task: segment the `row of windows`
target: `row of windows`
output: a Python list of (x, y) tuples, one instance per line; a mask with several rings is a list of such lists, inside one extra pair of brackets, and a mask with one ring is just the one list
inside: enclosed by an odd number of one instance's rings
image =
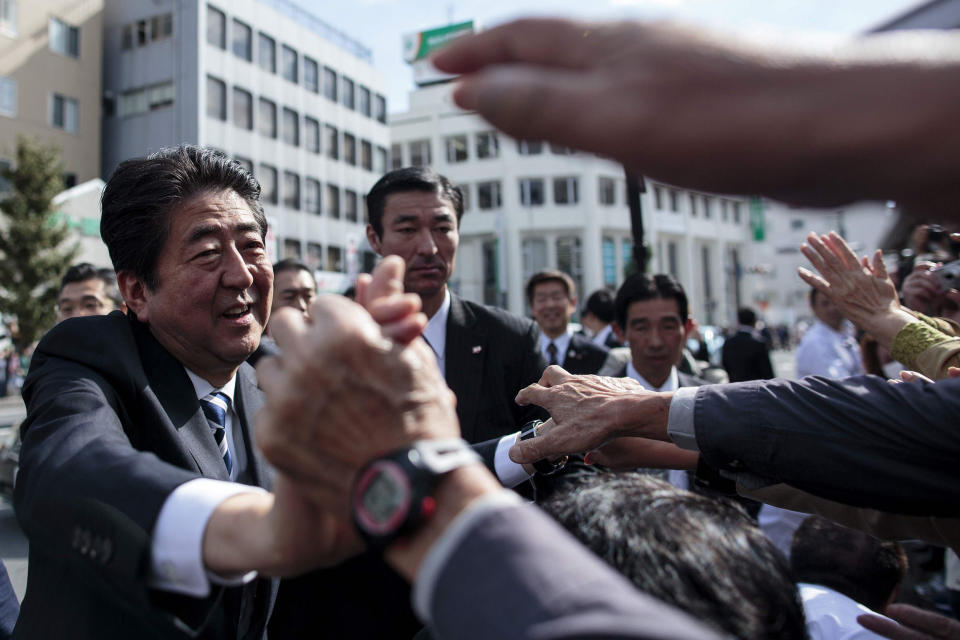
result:
[[(430, 139), (422, 139), (406, 142), (408, 165), (403, 165), (403, 146), (397, 142), (392, 146), (393, 170), (405, 166), (430, 166), (433, 162)], [(465, 162), (470, 159), (470, 146), (467, 134), (456, 134), (443, 138), (446, 163), (451, 164)], [(488, 159), (500, 157), (500, 147), (498, 135), (493, 131), (475, 132), (473, 148), (475, 159)], [(527, 156), (544, 154), (547, 144), (537, 141), (517, 141), (518, 154)], [(574, 151), (566, 147), (550, 144), (549, 149), (553, 155), (573, 155)]]
[(175, 97), (174, 83), (170, 81), (155, 85), (128, 90), (121, 95), (117, 108), (117, 116), (122, 117), (128, 117), (138, 115), (173, 105)]
[[(303, 67), (301, 74), (300, 63), (301, 55), (293, 48), (283, 43), (280, 48), (280, 75), (296, 85), (302, 81), (306, 90), (319, 94), (322, 88), (323, 95), (333, 102), (340, 102), (343, 106), (386, 124), (386, 98), (380, 94), (375, 94), (366, 86), (357, 84), (345, 75), (338, 75), (335, 69), (323, 65), (321, 82), (321, 68), (317, 61), (304, 54), (302, 58)], [(235, 56), (252, 63), (254, 59), (253, 44), (253, 30), (249, 25), (233, 17), (231, 22), (230, 47)], [(213, 6), (207, 5), (207, 43), (223, 50), (227, 50), (228, 35), (226, 14)], [(275, 39), (263, 32), (257, 32), (257, 62), (260, 68), (271, 73), (277, 73), (277, 47)]]
[[(718, 205), (722, 221), (729, 221), (732, 214), (734, 224), (741, 224), (742, 202), (690, 192), (687, 196), (687, 209), (692, 218), (701, 215), (708, 220), (712, 218)], [(681, 207), (681, 194), (679, 190), (655, 184), (653, 191), (654, 195), (654, 206), (656, 210), (668, 210), (679, 214)]]
[(142, 47), (154, 42), (170, 38), (173, 34), (173, 18), (172, 13), (164, 13), (123, 25), (121, 32), (121, 50), (127, 50), (137, 47)]
[[(302, 244), (300, 239), (292, 238), (283, 239), (283, 258), (291, 258), (304, 263), (312, 269), (343, 273), (348, 273), (347, 254), (342, 247), (334, 245), (328, 245), (324, 255), (324, 248), (320, 243), (312, 242), (306, 242), (306, 259), (302, 254)], [(361, 263), (357, 265), (362, 272), (370, 273), (375, 265), (376, 257), (371, 251), (357, 251), (356, 257)]]
[(258, 97), (255, 110), (253, 93), (234, 85), (231, 92), (231, 106), (228, 110), (227, 86), (224, 81), (208, 75), (206, 112), (209, 117), (227, 122), (229, 110), (234, 125), (247, 130), (253, 130), (255, 126), (261, 135), (273, 139), (281, 138), (287, 144), (297, 147), (302, 145), (308, 151), (315, 154), (323, 153), (332, 160), (342, 159), (348, 164), (379, 173), (385, 173), (387, 164), (387, 149), (368, 140), (358, 140), (354, 134), (347, 132), (340, 133), (337, 128), (329, 124), (322, 125), (318, 119), (304, 115), (302, 123), (298, 112), (288, 107), (281, 107), (279, 114), (276, 102), (263, 97)]
[[(542, 206), (546, 204), (547, 187), (549, 183), (552, 193), (552, 203), (558, 205), (570, 205), (579, 203), (579, 178), (574, 176), (558, 176), (548, 180), (544, 178), (523, 178), (519, 179), (520, 201), (521, 206)], [(482, 210), (497, 209), (502, 206), (502, 186), (500, 181), (486, 181), (476, 183), (476, 207)], [(615, 205), (615, 178), (599, 177), (598, 203), (606, 206)], [(473, 189), (471, 184), (458, 184), (464, 196), (464, 209), (471, 209), (473, 198)]]
[(234, 158), (256, 177), (261, 187), (261, 201), (267, 204), (282, 205), (288, 209), (301, 210), (318, 215), (326, 215), (334, 219), (342, 218), (350, 222), (367, 222), (366, 212), (361, 205), (361, 198), (356, 191), (349, 189), (342, 189), (338, 186), (330, 183), (323, 184), (318, 180), (309, 177), (302, 180), (298, 173), (288, 170), (282, 171), (282, 186), (280, 182), (280, 173), (277, 168), (265, 163), (260, 163), (255, 170), (252, 161), (241, 157)]
[[(52, 127), (72, 133), (77, 131), (79, 124), (79, 105), (76, 99), (56, 93), (51, 93), (48, 111), (48, 121)], [(8, 77), (0, 76), (0, 115), (13, 118), (17, 116), (17, 82), (13, 79)]]

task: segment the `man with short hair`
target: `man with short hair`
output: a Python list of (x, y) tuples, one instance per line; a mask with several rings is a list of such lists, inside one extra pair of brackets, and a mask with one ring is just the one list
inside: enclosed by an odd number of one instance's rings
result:
[(116, 277), (112, 269), (97, 269), (92, 264), (84, 262), (72, 265), (63, 276), (57, 302), (58, 310), (57, 319), (58, 323), (69, 318), (96, 315), (105, 315), (116, 309), (126, 312), (126, 307), (118, 288)]
[(603, 288), (595, 291), (588, 297), (584, 307), (581, 311), (581, 322), (585, 330), (589, 332), (590, 338), (595, 344), (611, 349), (622, 346), (613, 330), (613, 323), (615, 316), (614, 295), (609, 289)]
[(722, 365), (729, 377), (729, 382), (737, 382), (760, 379), (770, 379), (775, 377), (770, 359), (767, 343), (756, 335), (756, 313), (750, 307), (743, 307), (737, 310), (738, 324), (736, 333), (724, 342), (722, 350)]
[(315, 278), (307, 266), (292, 258), (287, 258), (273, 264), (274, 280), (274, 293), (271, 311), (281, 307), (286, 306), (298, 309), (307, 316), (310, 305), (317, 295), (317, 287)]
[(569, 372), (579, 374), (595, 374), (605, 362), (608, 349), (593, 343), (584, 337), (573, 332), (569, 324), (572, 315), (576, 309), (577, 299), (574, 281), (568, 274), (553, 268), (536, 272), (527, 282), (526, 293), (532, 316), (540, 329), (539, 345), (548, 365), (559, 365)]
[(797, 373), (799, 377), (817, 375), (833, 378), (841, 378), (864, 374), (859, 345), (853, 336), (853, 327), (840, 310), (826, 295), (821, 294), (815, 289), (811, 289), (809, 299), (811, 308), (816, 320), (804, 335), (799, 344), (796, 355)]

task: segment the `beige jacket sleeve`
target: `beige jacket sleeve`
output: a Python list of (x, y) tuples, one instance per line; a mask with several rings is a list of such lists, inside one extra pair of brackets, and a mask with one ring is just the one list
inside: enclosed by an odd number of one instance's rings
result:
[(904, 365), (907, 369), (916, 371), (934, 380), (947, 377), (947, 369), (952, 366), (960, 366), (960, 340), (957, 336), (957, 325), (945, 319), (929, 317), (910, 311), (920, 322), (909, 323), (896, 335), (891, 346), (891, 356)]

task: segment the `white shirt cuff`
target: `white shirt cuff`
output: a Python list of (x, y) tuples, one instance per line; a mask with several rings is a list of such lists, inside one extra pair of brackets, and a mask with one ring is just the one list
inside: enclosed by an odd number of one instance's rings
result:
[(674, 444), (683, 449), (693, 451), (699, 451), (696, 439), (694, 419), (695, 396), (699, 387), (681, 387), (674, 392), (669, 409), (668, 424), (668, 434)]
[(203, 563), (202, 552), (203, 535), (210, 517), (217, 507), (228, 498), (240, 493), (265, 491), (259, 487), (204, 478), (196, 478), (177, 487), (164, 502), (154, 528), (151, 546), (151, 562), (148, 584), (153, 588), (199, 598), (207, 597), (210, 592), (210, 582), (231, 586), (247, 583), (256, 577), (256, 571), (237, 576), (221, 576), (206, 571)]
[(436, 583), (445, 564), (462, 540), (468, 535), (474, 524), (488, 512), (522, 504), (522, 500), (514, 491), (505, 490), (489, 494), (475, 500), (454, 519), (439, 538), (432, 545), (420, 567), (413, 585), (412, 602), (414, 611), (425, 624), (429, 624), (432, 599)]
[(523, 466), (511, 460), (509, 456), (509, 451), (516, 442), (519, 431), (505, 436), (502, 437), (498, 443), (495, 454), (494, 463), (495, 472), (500, 482), (504, 487), (512, 488), (529, 479), (531, 475), (527, 473)]

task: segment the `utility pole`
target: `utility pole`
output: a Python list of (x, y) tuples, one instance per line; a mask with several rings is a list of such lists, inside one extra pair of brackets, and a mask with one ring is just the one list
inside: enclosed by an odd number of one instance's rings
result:
[(626, 182), (626, 196), (630, 214), (633, 243), (633, 258), (636, 264), (638, 273), (645, 273), (647, 262), (647, 253), (645, 245), (644, 228), (642, 214), (641, 194), (646, 191), (645, 182), (642, 176), (634, 173), (628, 168), (624, 167)]

